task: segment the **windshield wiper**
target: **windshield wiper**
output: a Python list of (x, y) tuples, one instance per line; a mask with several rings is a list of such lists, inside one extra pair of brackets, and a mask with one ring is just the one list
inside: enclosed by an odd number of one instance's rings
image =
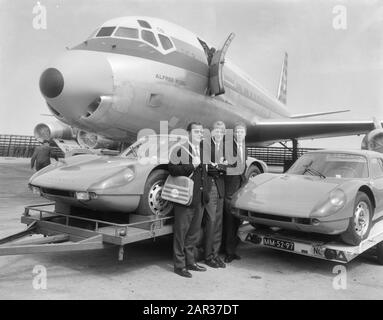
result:
[(316, 175), (321, 177), (322, 178), (326, 178), (326, 176), (319, 171), (309, 166), (306, 166), (305, 171), (304, 169), (303, 175), (307, 172), (311, 173), (312, 175)]

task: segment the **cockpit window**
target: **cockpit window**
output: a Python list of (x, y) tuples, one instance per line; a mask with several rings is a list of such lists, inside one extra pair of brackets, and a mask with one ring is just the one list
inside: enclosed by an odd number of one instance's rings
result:
[(146, 30), (142, 30), (141, 33), (141, 35), (142, 39), (148, 42), (157, 47), (158, 45), (158, 43), (154, 35), (151, 31)]
[(116, 27), (104, 27), (100, 29), (96, 36), (97, 37), (106, 37), (111, 36), (111, 35)]
[(138, 38), (138, 29), (123, 27), (119, 27), (115, 33), (114, 36), (128, 38)]
[(171, 49), (173, 46), (169, 38), (163, 35), (159, 34), (158, 35), (159, 39), (165, 51), (166, 50)]
[(137, 21), (141, 27), (151, 29), (151, 27), (149, 23), (143, 20), (137, 20)]

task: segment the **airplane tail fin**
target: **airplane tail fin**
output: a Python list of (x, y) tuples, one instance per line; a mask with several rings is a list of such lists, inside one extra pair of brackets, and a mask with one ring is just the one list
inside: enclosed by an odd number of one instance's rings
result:
[(278, 85), (277, 99), (284, 104), (286, 104), (287, 98), (287, 75), (288, 59), (288, 55), (286, 51), (285, 53), (284, 60), (282, 66), (280, 77), (279, 86)]

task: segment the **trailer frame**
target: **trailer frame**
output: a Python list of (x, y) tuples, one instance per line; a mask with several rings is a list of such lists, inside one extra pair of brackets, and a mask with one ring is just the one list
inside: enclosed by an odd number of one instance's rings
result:
[[(379, 264), (383, 264), (383, 220), (379, 220), (373, 224), (368, 237), (357, 246), (348, 245), (333, 237), (324, 235), (299, 232), (287, 230), (282, 230), (278, 228), (273, 229), (266, 227), (255, 228), (249, 223), (243, 224), (238, 233), (241, 240), (258, 246), (292, 253), (344, 264), (346, 264), (367, 251), (375, 247)], [(244, 216), (237, 216), (243, 221), (247, 221)]]
[[(115, 246), (119, 246), (118, 256), (118, 260), (122, 262), (124, 255), (124, 246), (130, 243), (150, 239), (173, 233), (172, 216), (159, 217), (153, 216), (142, 216), (134, 214), (129, 214), (129, 222), (122, 223), (97, 219), (76, 215), (60, 213), (54, 210), (54, 202), (26, 206), (21, 218), (21, 222), (27, 225), (27, 229), (0, 239), (0, 256), (41, 253), (62, 252), (93, 250), (103, 249), (108, 247)], [(25, 238), (35, 235), (43, 235), (41, 237), (25, 240)]]

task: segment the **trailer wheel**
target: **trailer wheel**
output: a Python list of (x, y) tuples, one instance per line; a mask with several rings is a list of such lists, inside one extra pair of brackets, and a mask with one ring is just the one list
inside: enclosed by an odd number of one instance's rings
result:
[(383, 265), (383, 241), (381, 242), (376, 245), (376, 249), (377, 257), (379, 264)]
[(165, 181), (169, 174), (167, 170), (159, 169), (153, 171), (149, 176), (145, 184), (143, 196), (142, 194), (137, 211), (138, 215), (146, 215), (144, 216), (155, 215), (160, 217), (167, 216), (172, 211), (173, 207), (173, 203), (162, 199), (161, 194)]
[(371, 228), (373, 212), (373, 207), (369, 198), (364, 192), (359, 191), (356, 196), (354, 206), (353, 215), (350, 219), (348, 229), (341, 235), (341, 239), (346, 243), (352, 245), (359, 245), (362, 241), (368, 237)]

